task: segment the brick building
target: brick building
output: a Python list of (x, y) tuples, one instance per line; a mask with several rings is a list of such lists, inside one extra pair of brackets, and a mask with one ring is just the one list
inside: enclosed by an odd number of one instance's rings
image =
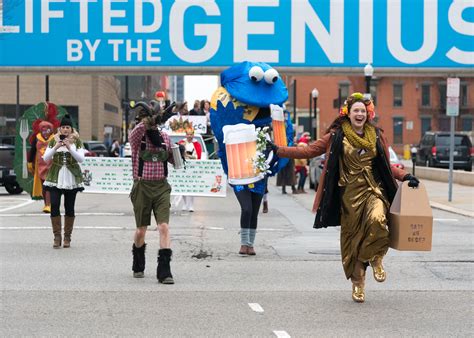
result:
[[(400, 77), (390, 76), (378, 77), (374, 76), (371, 81), (371, 93), (376, 105), (376, 124), (384, 129), (386, 135), (396, 152), (401, 153), (405, 144), (417, 144), (424, 133), (428, 130), (450, 131), (450, 118), (446, 116), (446, 78), (417, 76), (409, 77)], [(294, 114), (293, 85), (296, 80), (296, 124), (308, 131), (310, 130), (309, 109), (312, 104), (311, 92), (315, 87), (319, 93), (317, 104), (318, 111), (317, 120), (317, 133), (320, 137), (337, 115), (339, 110), (339, 91), (342, 103), (351, 92), (365, 92), (366, 84), (364, 76), (290, 76), (286, 79), (290, 96), (288, 107)], [(460, 114), (456, 121), (456, 131), (472, 131), (474, 115), (474, 78), (461, 78), (460, 103)], [(311, 113), (314, 118), (314, 106)]]

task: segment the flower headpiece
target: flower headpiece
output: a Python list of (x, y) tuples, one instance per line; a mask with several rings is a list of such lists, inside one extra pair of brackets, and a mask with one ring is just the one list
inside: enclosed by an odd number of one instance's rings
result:
[(344, 101), (344, 105), (340, 108), (339, 116), (343, 117), (344, 116), (348, 116), (350, 108), (354, 103), (358, 102), (362, 102), (366, 107), (368, 118), (369, 120), (373, 120), (375, 116), (375, 107), (373, 101), (362, 94), (363, 93), (356, 92), (351, 95)]

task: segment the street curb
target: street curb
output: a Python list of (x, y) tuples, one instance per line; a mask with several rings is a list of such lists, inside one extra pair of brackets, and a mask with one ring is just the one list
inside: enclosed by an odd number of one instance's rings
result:
[(453, 207), (444, 205), (444, 204), (432, 201), (430, 201), (430, 204), (432, 208), (438, 209), (449, 212), (462, 215), (468, 217), (474, 218), (474, 212), (472, 212)]

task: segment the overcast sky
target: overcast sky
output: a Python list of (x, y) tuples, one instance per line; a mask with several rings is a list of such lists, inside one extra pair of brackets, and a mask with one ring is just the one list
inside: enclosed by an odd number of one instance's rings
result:
[(184, 76), (184, 97), (188, 104), (188, 108), (190, 111), (193, 107), (194, 100), (199, 99), (199, 100), (206, 99), (210, 101), (211, 97), (214, 92), (218, 87), (218, 76), (192, 75), (194, 76)]

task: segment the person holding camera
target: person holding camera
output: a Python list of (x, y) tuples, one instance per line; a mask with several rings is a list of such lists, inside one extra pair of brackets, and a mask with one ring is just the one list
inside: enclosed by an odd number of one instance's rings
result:
[(79, 163), (83, 162), (85, 157), (85, 152), (83, 144), (73, 127), (71, 118), (67, 113), (62, 119), (58, 131), (48, 145), (43, 156), (44, 162), (52, 162), (43, 184), (43, 188), (50, 193), (51, 207), (51, 220), (54, 237), (53, 248), (60, 248), (62, 241), (61, 233), (62, 229), (60, 210), (61, 196), (64, 195), (65, 216), (64, 219), (64, 237), (63, 248), (69, 248), (75, 219), (75, 204), (77, 191), (84, 191), (83, 182), (83, 176)]
[(167, 162), (174, 163), (171, 148), (170, 140), (167, 134), (159, 131), (158, 127), (161, 122), (162, 114), (153, 116), (153, 108), (144, 102), (138, 102), (134, 108), (139, 122), (130, 133), (129, 138), (131, 146), (132, 156), (133, 177), (134, 181), (130, 196), (135, 216), (136, 228), (132, 249), (133, 257), (132, 269), (134, 278), (143, 278), (145, 267), (145, 252), (146, 246), (145, 239), (146, 231), (151, 222), (151, 215), (153, 211), (160, 238), (160, 247), (158, 254), (157, 278), (160, 283), (167, 284), (175, 284), (171, 273), (170, 264), (172, 254), (169, 231), (170, 199), (171, 187), (167, 181), (168, 169)]

